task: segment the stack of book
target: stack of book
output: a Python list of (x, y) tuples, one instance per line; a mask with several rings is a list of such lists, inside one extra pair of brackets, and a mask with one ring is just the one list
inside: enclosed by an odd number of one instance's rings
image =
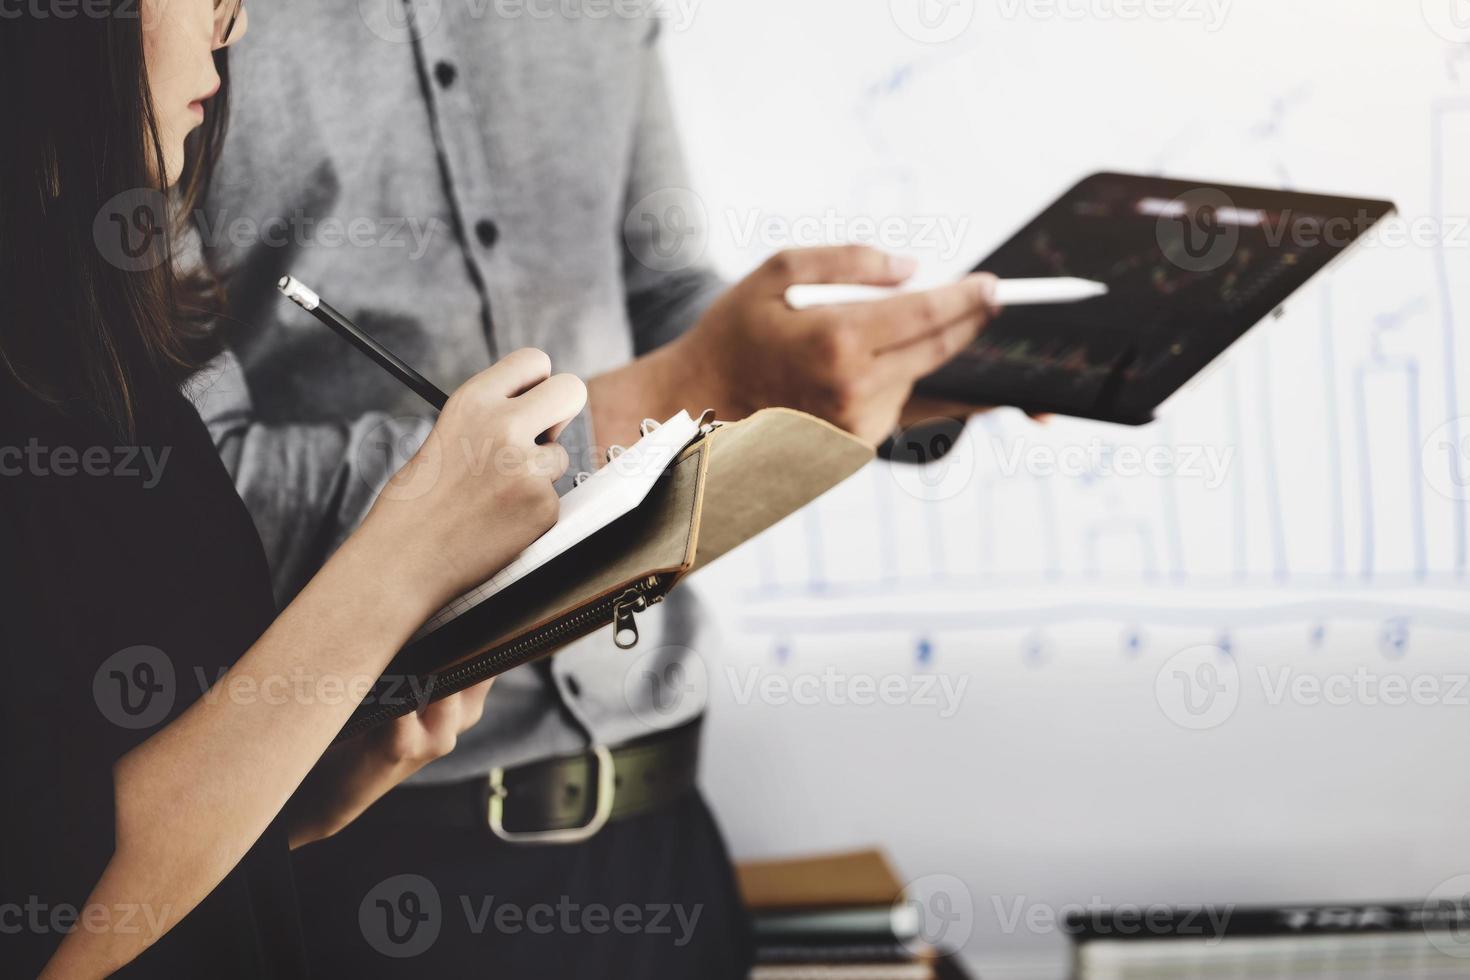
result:
[(1460, 900), (1445, 902), (1269, 907), (1187, 907), (1151, 910), (1143, 917), (1137, 907), (1073, 915), (1066, 925), (1075, 942), (1075, 977), (1081, 980), (1154, 980), (1161, 977), (1224, 978), (1266, 977), (1419, 980), (1470, 977), (1470, 904)]
[(903, 886), (881, 853), (872, 850), (801, 859), (747, 863), (736, 868), (741, 892), (751, 919), (756, 945), (756, 964), (751, 974), (752, 980), (933, 980), (937, 977), (935, 952), (923, 942), (921, 909), (906, 900)]

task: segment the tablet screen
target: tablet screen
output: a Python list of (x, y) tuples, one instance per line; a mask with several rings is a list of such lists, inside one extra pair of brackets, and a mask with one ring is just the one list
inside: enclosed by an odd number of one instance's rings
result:
[(1391, 203), (1120, 174), (1099, 174), (1086, 178), (976, 268), (1006, 278), (1073, 276), (1104, 282), (1111, 288), (1107, 296), (1067, 305), (1019, 307), (1003, 311), (972, 346), (918, 387), (923, 395), (1136, 424), (1150, 421), (1156, 407), (1394, 209)]

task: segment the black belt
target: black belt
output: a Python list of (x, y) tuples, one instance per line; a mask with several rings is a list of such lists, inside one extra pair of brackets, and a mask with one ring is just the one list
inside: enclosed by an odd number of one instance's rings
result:
[(507, 841), (518, 843), (573, 843), (592, 838), (606, 823), (647, 813), (672, 803), (695, 788), (701, 721), (697, 719), (679, 728), (655, 734), (611, 749), (598, 746), (588, 751), (492, 771), (488, 777), (439, 786), (401, 787), (384, 796), (362, 815), (359, 822), (464, 830), (486, 830)]

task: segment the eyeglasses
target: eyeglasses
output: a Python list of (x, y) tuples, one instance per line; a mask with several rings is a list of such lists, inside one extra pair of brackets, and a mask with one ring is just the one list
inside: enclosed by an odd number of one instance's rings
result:
[(244, 0), (216, 0), (215, 7), (215, 43), (220, 46), (228, 44), (235, 30), (244, 7)]

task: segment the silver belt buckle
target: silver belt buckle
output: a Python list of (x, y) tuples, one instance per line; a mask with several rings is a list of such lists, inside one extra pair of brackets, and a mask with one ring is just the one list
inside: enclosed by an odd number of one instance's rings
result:
[(609, 749), (601, 745), (593, 745), (590, 750), (597, 763), (597, 792), (595, 809), (587, 823), (579, 827), (555, 830), (514, 832), (506, 830), (503, 824), (504, 804), (508, 792), (504, 784), (504, 769), (497, 767), (489, 773), (490, 797), (488, 807), (488, 825), (492, 832), (502, 840), (512, 844), (547, 845), (571, 844), (587, 841), (596, 835), (610, 819), (615, 795), (615, 774), (613, 757)]

